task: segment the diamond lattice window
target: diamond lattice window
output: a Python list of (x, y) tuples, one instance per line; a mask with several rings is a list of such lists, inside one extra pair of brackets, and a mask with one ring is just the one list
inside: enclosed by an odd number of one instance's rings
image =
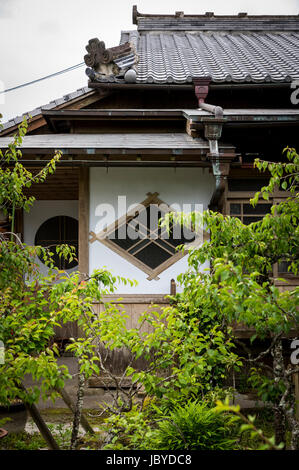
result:
[(185, 245), (194, 241), (196, 237), (194, 232), (178, 224), (170, 224), (169, 231), (165, 228), (161, 228), (159, 221), (164, 217), (166, 213), (172, 211), (171, 207), (166, 204), (157, 197), (157, 193), (152, 194), (148, 192), (148, 198), (131, 211), (122, 217), (104, 231), (96, 235), (92, 234), (94, 237), (91, 241), (97, 239), (139, 268), (148, 274), (148, 280), (157, 279), (157, 275), (166, 269), (177, 261), (183, 256), (182, 252), (177, 250), (178, 245)]

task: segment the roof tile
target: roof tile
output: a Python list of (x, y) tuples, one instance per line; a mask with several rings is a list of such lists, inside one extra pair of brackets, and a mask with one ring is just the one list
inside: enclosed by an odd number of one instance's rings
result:
[(86, 86), (81, 88), (74, 92), (63, 96), (62, 98), (59, 98), (25, 113), (2, 124), (2, 128), (0, 128), (0, 133), (1, 135), (1, 130), (5, 130), (9, 128), (14, 126), (22, 121), (24, 117), (30, 115), (33, 117), (40, 114), (43, 109), (47, 110), (52, 109), (59, 105), (72, 100), (73, 99), (82, 96), (87, 93), (94, 90)]
[(139, 60), (137, 67), (136, 83), (184, 83), (192, 81), (192, 77), (205, 76), (211, 76), (213, 82), (270, 82), (289, 81), (299, 78), (299, 52), (298, 48), (299, 42), (299, 33), (293, 33), (207, 33), (203, 32), (193, 33), (154, 32), (150, 34), (141, 34), (137, 49)]

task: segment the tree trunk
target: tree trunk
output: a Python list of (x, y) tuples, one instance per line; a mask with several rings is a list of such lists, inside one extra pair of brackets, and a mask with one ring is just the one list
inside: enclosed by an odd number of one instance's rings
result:
[[(292, 376), (287, 374), (284, 362), (283, 355), (282, 341), (278, 339), (273, 348), (273, 366), (274, 378), (276, 383), (283, 381), (285, 387), (285, 391), (280, 401), (279, 406), (281, 413), (285, 417), (284, 421), (288, 423), (291, 431), (291, 442), (290, 446), (291, 450), (299, 450), (299, 423), (296, 418), (295, 401), (294, 386)], [(275, 436), (281, 434), (282, 430), (280, 425), (278, 429), (275, 426)], [(285, 429), (285, 423), (283, 428)], [(284, 437), (285, 435), (285, 430), (284, 431)], [(284, 438), (283, 442), (285, 442)]]
[(286, 390), (280, 402), (280, 406), (284, 411), (286, 419), (291, 431), (291, 437), (290, 450), (299, 450), (299, 422), (296, 418), (296, 411), (295, 402), (294, 387), (292, 375), (285, 376), (284, 382), (286, 387)]
[[(277, 385), (283, 380), (285, 371), (283, 356), (282, 342), (279, 338), (274, 345), (272, 350), (273, 360), (273, 368), (274, 380)], [(279, 405), (275, 405), (273, 409), (274, 411), (274, 418), (275, 440), (276, 444), (283, 442), (285, 445), (286, 441), (286, 419), (284, 410)]]
[(275, 440), (276, 444), (283, 442), (285, 443), (286, 423), (285, 415), (283, 411), (280, 407), (275, 405), (273, 408), (274, 414), (274, 422), (275, 436)]
[(290, 419), (291, 429), (291, 450), (299, 450), (299, 423), (293, 415)]
[[(77, 399), (74, 415), (73, 426), (71, 440), (70, 449), (74, 451), (77, 447), (78, 441), (79, 429), (81, 418), (84, 394), (84, 383), (85, 385), (84, 375), (79, 372), (78, 380), (78, 384)], [(80, 370), (80, 366), (78, 366), (79, 368)]]

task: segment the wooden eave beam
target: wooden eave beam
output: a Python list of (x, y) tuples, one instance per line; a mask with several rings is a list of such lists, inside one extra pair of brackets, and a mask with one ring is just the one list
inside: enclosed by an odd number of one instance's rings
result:
[[(136, 149), (113, 148), (115, 149), (107, 148), (68, 148), (66, 149), (57, 147), (57, 150), (61, 150), (64, 157), (71, 157), (76, 155), (87, 156), (87, 159), (95, 155), (99, 158), (105, 158), (105, 155), (116, 155), (120, 156), (131, 155), (135, 155), (138, 159), (140, 155), (144, 156), (145, 155), (167, 155), (172, 157), (189, 155), (199, 156), (203, 156), (204, 158), (209, 151), (208, 147), (204, 148), (194, 149), (156, 149), (140, 148)], [(35, 155), (39, 156), (46, 155), (51, 155), (55, 152), (55, 148), (22, 148), (22, 155)], [(232, 149), (223, 147), (222, 152), (229, 151)]]
[[(131, 160), (113, 160), (108, 161), (102, 160), (86, 160), (74, 159), (72, 160), (66, 160), (60, 161), (59, 166), (62, 167), (79, 167), (84, 166), (99, 167), (103, 167), (107, 168), (112, 167), (166, 167), (177, 168), (192, 167), (211, 168), (211, 163), (205, 162), (198, 160), (173, 160), (175, 161), (167, 160), (155, 160), (151, 161), (149, 160), (145, 161)], [(45, 163), (49, 163), (49, 160), (41, 160), (39, 164), (37, 160), (24, 160), (25, 166), (43, 167)]]
[[(226, 117), (225, 127), (250, 126), (250, 127), (255, 126), (255, 127), (271, 125), (288, 125), (292, 124), (299, 125), (299, 112), (297, 116), (286, 115), (282, 119), (282, 116), (255, 116), (229, 116), (224, 113), (225, 119)], [(192, 121), (190, 127), (193, 129), (202, 129), (204, 123), (204, 119), (198, 121)]]
[[(84, 160), (77, 158), (79, 159), (63, 160), (59, 162), (60, 168), (80, 168), (81, 166), (102, 167), (108, 168), (113, 167), (149, 167), (186, 168), (206, 168), (210, 170), (213, 165), (209, 162), (196, 159), (191, 160), (189, 159), (181, 160), (183, 159), (165, 160), (145, 160), (141, 161), (134, 159), (126, 160), (122, 159), (108, 160), (100, 159), (88, 160)], [(39, 160), (34, 159), (32, 160), (24, 160), (25, 166), (29, 168), (40, 168), (50, 161), (45, 159)], [(240, 162), (233, 162), (231, 165), (232, 168), (240, 168)]]
[(51, 131), (55, 133), (59, 133), (58, 123), (68, 123), (69, 128), (72, 122), (77, 122), (84, 121), (82, 122), (114, 121), (122, 121), (131, 122), (138, 121), (142, 118), (143, 121), (182, 121), (184, 124), (185, 118), (181, 110), (131, 110), (90, 110), (83, 109), (79, 110), (60, 110), (58, 111), (44, 110), (43, 115)]
[(163, 110), (155, 109), (150, 110), (146, 109), (82, 109), (78, 110), (68, 109), (63, 110), (43, 110), (42, 114), (46, 118), (55, 120), (74, 119), (90, 120), (97, 119), (127, 119), (134, 118), (139, 119), (140, 117), (147, 118), (161, 119), (170, 118), (184, 118), (183, 113), (181, 109), (167, 109)]
[[(186, 83), (180, 84), (174, 84), (144, 83), (120, 83), (94, 82), (89, 79), (88, 84), (89, 88), (105, 90), (128, 90), (132, 89), (137, 90), (168, 90), (185, 91), (187, 90), (192, 92), (194, 91), (194, 87), (193, 83), (187, 84)], [(290, 88), (290, 84), (287, 82), (280, 82), (276, 83), (211, 83), (209, 87), (212, 90), (244, 90), (257, 89), (255, 90), (264, 89), (273, 89)]]

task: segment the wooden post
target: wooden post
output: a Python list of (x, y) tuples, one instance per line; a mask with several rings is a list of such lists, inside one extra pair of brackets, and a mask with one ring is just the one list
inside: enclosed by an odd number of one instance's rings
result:
[[(31, 404), (25, 401), (23, 402), (27, 410), (28, 411), (39, 430), (41, 434), (45, 440), (50, 450), (60, 450), (60, 448), (46, 424), (41, 415), (36, 405), (35, 404)], [(20, 387), (19, 388), (26, 393), (27, 393), (26, 387), (22, 384), (18, 386)]]
[(79, 271), (83, 274), (89, 274), (89, 167), (81, 167), (79, 170), (79, 206), (78, 210), (79, 226)]
[(41, 434), (47, 443), (48, 446), (50, 450), (61, 450), (43, 419), (38, 409), (35, 404), (31, 404), (25, 403), (25, 405), (28, 411), (39, 430)]
[(175, 296), (176, 294), (176, 283), (174, 279), (171, 279), (170, 286), (170, 295)]

